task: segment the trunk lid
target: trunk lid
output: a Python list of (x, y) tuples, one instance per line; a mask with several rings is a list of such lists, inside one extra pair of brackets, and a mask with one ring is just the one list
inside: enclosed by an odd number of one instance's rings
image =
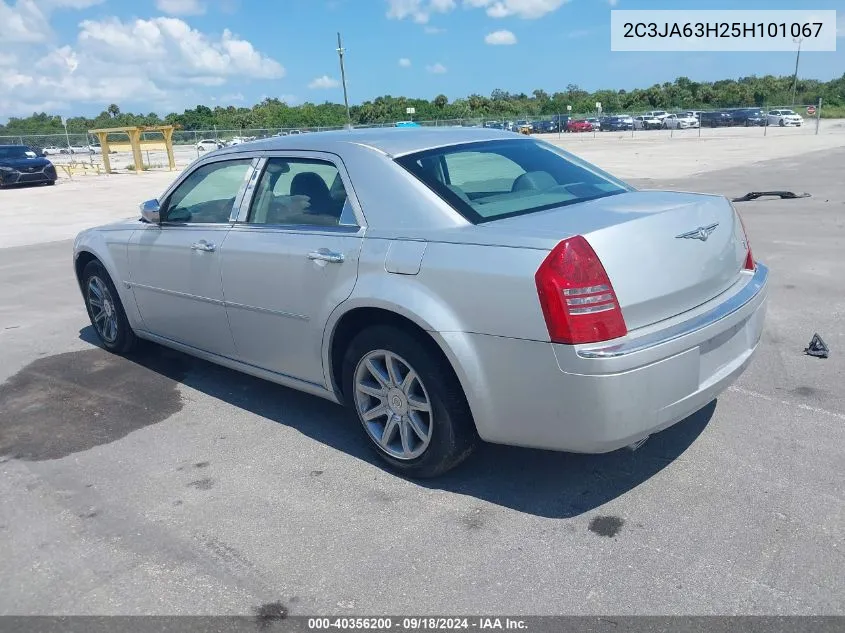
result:
[(598, 255), (613, 285), (629, 331), (678, 315), (704, 303), (726, 290), (738, 280), (746, 255), (742, 228), (730, 203), (723, 196), (672, 192), (638, 191), (482, 224), (478, 228), (499, 232), (504, 243), (552, 247), (560, 240), (575, 235), (583, 235)]

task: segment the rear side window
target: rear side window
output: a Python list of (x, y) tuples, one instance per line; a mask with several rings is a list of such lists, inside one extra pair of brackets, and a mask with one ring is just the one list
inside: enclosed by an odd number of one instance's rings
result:
[(395, 159), (398, 163), (429, 187), (469, 221), (476, 224), (577, 203), (626, 192), (632, 190), (629, 186), (596, 168), (553, 146), (530, 139), (508, 139), (450, 146), (407, 155)]

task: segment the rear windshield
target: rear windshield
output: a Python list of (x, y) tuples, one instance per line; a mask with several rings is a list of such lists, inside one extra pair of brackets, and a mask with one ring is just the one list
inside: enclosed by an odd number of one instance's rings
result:
[(530, 139), (511, 139), (449, 146), (398, 157), (395, 161), (423, 182), (470, 222), (476, 224), (577, 203), (631, 191), (630, 187), (598, 169), (551, 145)]

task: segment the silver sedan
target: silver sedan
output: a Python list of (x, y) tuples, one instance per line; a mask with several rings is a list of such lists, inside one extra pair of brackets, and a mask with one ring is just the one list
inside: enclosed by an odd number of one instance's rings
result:
[(74, 245), (74, 267), (93, 327), (106, 349), (124, 354), (142, 338), (352, 407), (372, 447), (392, 467), (412, 476), (435, 476), (465, 459), (479, 441), (597, 454), (635, 445), (707, 405), (747, 367), (761, 338), (768, 269), (754, 259), (739, 215), (722, 196), (637, 190), (553, 145), (529, 137), (488, 129), (414, 129), (345, 131), (273, 138), (210, 152), (189, 166), (159, 198), (141, 204), (141, 219), (83, 231)]

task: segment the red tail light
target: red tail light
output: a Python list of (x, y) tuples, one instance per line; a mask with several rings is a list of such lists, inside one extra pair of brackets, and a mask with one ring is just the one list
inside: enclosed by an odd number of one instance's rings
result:
[(742, 228), (744, 240), (747, 251), (747, 253), (743, 268), (746, 270), (755, 271), (755, 265), (753, 257), (749, 239), (740, 214), (734, 209), (735, 212), (740, 222)]
[(627, 330), (621, 310), (610, 280), (598, 257), (583, 236), (575, 236), (557, 244), (540, 266), (535, 275), (535, 280), (541, 305), (551, 340), (556, 343), (576, 344), (609, 340), (625, 335)]

